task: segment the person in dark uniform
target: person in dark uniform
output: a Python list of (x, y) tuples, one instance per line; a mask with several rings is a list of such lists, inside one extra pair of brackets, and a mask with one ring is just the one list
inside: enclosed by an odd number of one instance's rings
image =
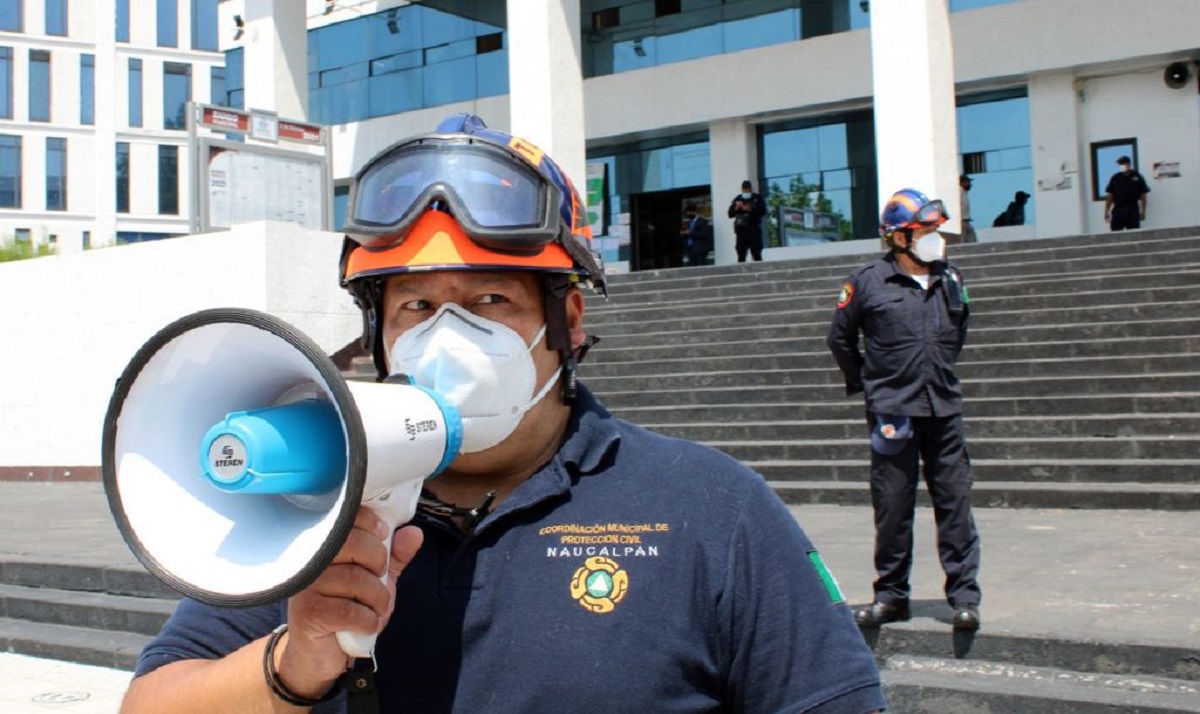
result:
[[(977, 630), (980, 625), (980, 542), (970, 503), (972, 477), (962, 416), (962, 392), (954, 369), (968, 332), (969, 298), (961, 273), (944, 259), (945, 242), (936, 229), (948, 219), (943, 203), (912, 189), (904, 189), (891, 196), (882, 213), (882, 234), (891, 251), (854, 272), (844, 283), (826, 340), (845, 378), (847, 396), (864, 392), (871, 447), (870, 487), (876, 527), (874, 603), (854, 613), (859, 626), (872, 627), (909, 618), (910, 576), (913, 560), (913, 523), (920, 462), (935, 511), (939, 557), (946, 576), (944, 593), (953, 610), (952, 621), (955, 630)], [(860, 333), (866, 345), (859, 349)]]
[(733, 220), (736, 239), (736, 254), (739, 263), (745, 262), (748, 251), (755, 261), (761, 261), (763, 248), (761, 222), (766, 213), (766, 205), (761, 195), (754, 192), (752, 183), (748, 180), (742, 182), (741, 192), (732, 200), (726, 215)]
[(1132, 169), (1131, 160), (1128, 156), (1121, 156), (1117, 161), (1120, 170), (1110, 178), (1105, 190), (1105, 221), (1109, 222), (1112, 232), (1127, 229), (1137, 229), (1145, 218), (1147, 198), (1150, 189), (1140, 173)]
[(708, 220), (699, 214), (694, 204), (688, 203), (685, 207), (685, 216), (688, 222), (688, 227), (686, 237), (686, 246), (689, 266), (700, 266), (706, 264), (708, 255), (712, 248), (712, 234), (711, 225)]
[[(373, 510), (362, 509), (334, 561), (299, 594), (250, 608), (216, 608), (186, 597), (141, 656), (122, 709), (123, 713), (312, 711), (316, 714), (362, 711), (444, 714), (543, 714), (588, 707), (607, 712), (818, 712), (864, 714), (886, 708), (877, 665), (832, 575), (794, 517), (760, 474), (713, 448), (651, 432), (610, 415), (574, 373), (593, 340), (584, 326), (585, 286), (604, 293), (605, 271), (593, 252), (580, 197), (555, 162), (529, 142), (488, 128), (474, 115), (447, 118), (434, 133), (396, 143), (366, 163), (352, 186), (340, 276), (363, 313), (364, 341), (381, 380), (403, 378), (440, 394), (463, 415), (461, 453), (425, 485), (413, 521), (393, 534)], [(349, 660), (333, 636), (341, 630), (379, 635), (375, 651), (346, 677)], [(408, 202), (379, 205), (376, 200), (387, 184), (408, 188)], [(493, 204), (480, 193), (494, 190), (500, 178), (513, 199)], [(481, 205), (504, 205), (506, 212), (481, 214)], [(361, 700), (372, 678), (376, 702)]]

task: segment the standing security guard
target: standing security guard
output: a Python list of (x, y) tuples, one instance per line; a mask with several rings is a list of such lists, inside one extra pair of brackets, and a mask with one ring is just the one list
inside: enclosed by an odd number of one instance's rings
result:
[[(946, 575), (945, 594), (953, 610), (953, 627), (957, 630), (978, 630), (981, 593), (977, 580), (980, 556), (980, 541), (971, 510), (970, 497), (972, 478), (961, 411), (963, 397), (954, 367), (965, 340), (969, 314), (968, 295), (959, 272), (944, 260), (945, 242), (936, 229), (948, 219), (942, 200), (931, 201), (920, 191), (905, 188), (891, 196), (883, 211), (881, 232), (890, 252), (855, 271), (844, 284), (826, 341), (845, 377), (848, 396), (864, 391), (871, 442), (871, 492), (876, 526), (874, 603), (854, 613), (859, 626), (872, 627), (910, 618), (909, 599), (918, 462), (923, 462), (925, 481), (934, 506), (941, 564)], [(865, 337), (865, 353), (859, 350), (859, 332)]]

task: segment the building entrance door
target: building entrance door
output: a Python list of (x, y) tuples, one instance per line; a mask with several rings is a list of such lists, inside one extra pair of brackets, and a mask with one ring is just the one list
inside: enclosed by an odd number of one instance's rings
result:
[(695, 205), (698, 212), (708, 220), (712, 219), (710, 186), (697, 186), (631, 195), (631, 252), (630, 271), (636, 271), (680, 267), (686, 264), (687, 257), (686, 240), (688, 222), (685, 216), (685, 206), (690, 203)]

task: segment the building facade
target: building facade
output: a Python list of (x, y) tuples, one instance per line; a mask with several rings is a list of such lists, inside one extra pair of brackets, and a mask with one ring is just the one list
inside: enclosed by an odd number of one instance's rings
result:
[[(186, 134), (172, 124), (171, 113), (183, 86), (192, 100), (248, 109), (275, 109), (245, 105), (257, 82), (280, 80), (246, 67), (247, 45), (262, 38), (248, 19), (267, 13), (304, 13), (305, 68), (291, 79), (302, 91), (307, 120), (330, 127), (335, 229), (352, 175), (371, 155), (399, 138), (429, 130), (448, 113), (471, 110), (502, 130), (510, 127), (509, 89), (544, 78), (511, 75), (531, 48), (509, 46), (509, 22), (528, 21), (521, 4), (556, 2), (576, 14), (586, 147), (586, 174), (573, 177), (588, 198), (598, 247), (609, 265), (623, 271), (685, 266), (680, 228), (686, 203), (713, 217), (717, 244), (708, 262), (733, 262), (732, 231), (724, 212), (744, 179), (750, 179), (771, 207), (764, 229), (767, 259), (861, 251), (877, 238), (878, 205), (899, 186), (879, 186), (873, 103), (872, 34), (890, 30), (871, 26), (870, 2), (860, 0), (370, 0), (110, 0), (6, 0), (22, 13), (23, 30), (0, 32), (9, 46), (9, 131), (0, 131), (0, 203), (11, 203), (15, 178), (19, 207), (0, 207), (3, 230), (29, 229), (37, 240), (91, 231), (89, 244), (185, 232), (189, 212), (187, 182)], [(1200, 7), (1192, 0), (1163, 0), (1141, 5), (1118, 0), (947, 0), (953, 49), (959, 169), (972, 177), (971, 216), (982, 241), (1103, 232), (1103, 189), (1120, 155), (1130, 155), (1152, 188), (1146, 228), (1200, 224), (1200, 115), (1195, 64), (1200, 55)], [(1030, 194), (1023, 225), (991, 228), (1018, 191)], [(96, 101), (92, 125), (74, 93), (87, 83), (89, 54)], [(36, 91), (48, 73), (52, 93), (48, 123)], [(59, 7), (66, 8), (67, 37), (51, 33)], [(136, 66), (140, 66), (140, 126), (133, 115)], [(163, 45), (164, 28), (174, 26), (177, 41)], [(108, 37), (108, 16), (118, 17), (116, 37)], [(548, 31), (573, 35), (571, 24)], [(960, 197), (943, 195), (952, 211)]]
[(193, 99), (208, 101), (214, 77), (219, 84), (225, 63), (217, 39), (217, 0), (3, 0), (0, 4), (0, 242), (20, 240), (54, 244), (59, 252), (188, 233), (188, 159), (185, 105)]

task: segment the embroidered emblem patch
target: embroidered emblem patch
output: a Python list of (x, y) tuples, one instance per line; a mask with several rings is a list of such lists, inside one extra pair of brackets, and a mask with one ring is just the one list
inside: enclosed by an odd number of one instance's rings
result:
[(570, 594), (584, 609), (597, 614), (606, 614), (613, 611), (615, 607), (626, 595), (629, 587), (629, 578), (627, 572), (623, 571), (615, 561), (604, 557), (591, 557), (586, 560), (584, 565), (575, 571), (570, 584)]
[(846, 307), (852, 300), (854, 292), (854, 288), (852, 284), (848, 282), (843, 284), (837, 305), (839, 309)]
[(812, 550), (807, 553), (808, 557), (825, 589), (831, 603), (834, 604), (845, 602), (845, 599), (836, 580), (826, 566), (817, 550)]

